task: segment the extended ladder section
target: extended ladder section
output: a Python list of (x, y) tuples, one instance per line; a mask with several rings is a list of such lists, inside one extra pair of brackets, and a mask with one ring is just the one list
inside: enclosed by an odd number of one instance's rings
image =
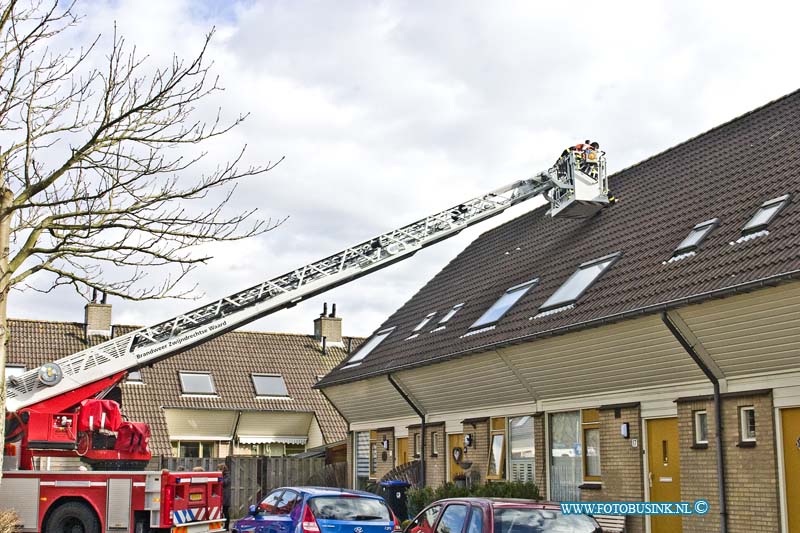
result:
[(469, 226), (501, 213), (514, 205), (565, 184), (564, 180), (553, 180), (549, 172), (543, 172), (530, 179), (516, 182), (348, 248), (340, 252), (163, 322), (118, 337), (7, 380), (7, 411), (12, 412), (127, 370), (147, 365), (181, 352), (278, 310), (296, 305), (300, 301), (411, 256), (419, 250), (454, 235)]

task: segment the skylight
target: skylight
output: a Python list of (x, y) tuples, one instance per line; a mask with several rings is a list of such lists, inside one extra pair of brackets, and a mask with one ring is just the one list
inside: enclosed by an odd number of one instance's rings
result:
[(126, 379), (126, 383), (143, 383), (143, 378), (140, 370), (132, 370), (128, 372)]
[(390, 335), (395, 328), (393, 327), (378, 332), (370, 339), (364, 343), (353, 357), (351, 357), (347, 364), (342, 368), (344, 369), (351, 368), (360, 364), (362, 360), (366, 358), (370, 353), (382, 343), (384, 339)]
[(715, 218), (698, 224), (694, 226), (684, 240), (680, 243), (672, 254), (673, 258), (679, 256), (695, 251), (711, 231), (719, 225), (719, 219)]
[(742, 229), (742, 234), (746, 235), (765, 230), (770, 223), (788, 203), (790, 195), (786, 195), (766, 201), (759, 208), (753, 216)]
[(538, 278), (510, 288), (475, 322), (470, 327), (470, 329), (478, 328), (492, 324), (500, 320), (509, 309), (523, 296), (527, 293), (529, 289), (537, 284), (539, 280)]
[(289, 395), (284, 379), (281, 375), (251, 374), (251, 376), (256, 394), (256, 396), (263, 397), (288, 397)]
[(413, 330), (413, 332), (417, 332), (424, 328), (427, 323), (436, 315), (436, 311), (427, 315)]
[(183, 394), (192, 394), (215, 395), (216, 391), (213, 379), (210, 373), (186, 372), (179, 372), (182, 391)]
[(581, 264), (578, 268), (544, 303), (539, 309), (540, 313), (553, 309), (569, 305), (575, 303), (590, 286), (621, 256), (621, 251), (598, 259)]
[(453, 306), (442, 318), (439, 322), (440, 325), (445, 323), (452, 319), (455, 314), (464, 306), (464, 303), (460, 303)]

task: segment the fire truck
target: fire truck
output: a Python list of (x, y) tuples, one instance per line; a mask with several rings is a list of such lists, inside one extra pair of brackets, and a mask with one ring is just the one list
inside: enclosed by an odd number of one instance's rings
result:
[[(22, 531), (78, 533), (168, 531), (172, 533), (210, 533), (224, 530), (221, 472), (143, 471), (151, 457), (147, 444), (150, 434), (147, 424), (123, 421), (118, 403), (106, 398), (130, 371), (151, 365), (267, 315), (409, 257), (422, 249), (455, 235), (467, 227), (497, 215), (516, 204), (543, 195), (550, 203), (550, 216), (588, 218), (609, 204), (604, 153), (578, 154), (570, 152), (552, 168), (382, 234), (324, 258), (159, 323), (120, 336), (22, 374), (7, 378), (5, 465), (13, 469), (4, 472), (0, 487), (1, 507), (15, 509), (21, 520)], [(36, 457), (78, 457), (91, 469), (76, 471), (54, 471), (34, 470)]]

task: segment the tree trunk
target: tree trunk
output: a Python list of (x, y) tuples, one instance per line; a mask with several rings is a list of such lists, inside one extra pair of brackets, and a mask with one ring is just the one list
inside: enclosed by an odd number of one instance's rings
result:
[[(10, 231), (11, 215), (0, 217), (0, 416), (0, 443), (5, 451), (5, 434), (6, 381), (7, 345), (9, 338), (7, 324), (7, 298), (9, 294), (9, 282), (11, 278), (11, 274), (8, 270), (10, 239)], [(0, 191), (0, 212), (5, 212), (14, 199), (12, 191), (4, 187)], [(0, 453), (0, 482), (2, 481), (3, 459), (4, 453)]]

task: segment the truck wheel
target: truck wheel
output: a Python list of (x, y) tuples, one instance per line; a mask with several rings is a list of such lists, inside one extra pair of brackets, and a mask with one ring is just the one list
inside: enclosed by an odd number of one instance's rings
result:
[(47, 521), (44, 529), (44, 533), (100, 533), (100, 526), (94, 512), (85, 504), (77, 502), (66, 502), (54, 510), (50, 515)]

